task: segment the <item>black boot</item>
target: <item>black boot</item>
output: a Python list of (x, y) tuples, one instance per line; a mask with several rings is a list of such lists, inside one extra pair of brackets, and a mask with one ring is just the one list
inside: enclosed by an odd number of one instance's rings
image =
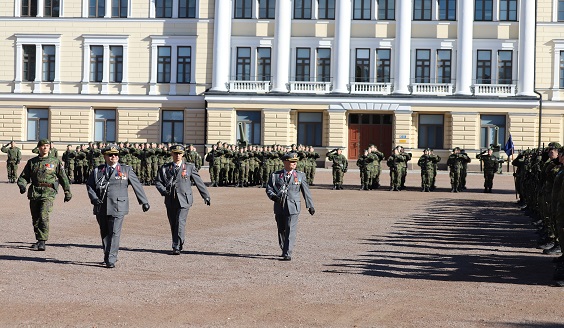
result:
[(334, 183), (333, 190), (338, 190), (338, 186), (339, 185), (335, 184)]

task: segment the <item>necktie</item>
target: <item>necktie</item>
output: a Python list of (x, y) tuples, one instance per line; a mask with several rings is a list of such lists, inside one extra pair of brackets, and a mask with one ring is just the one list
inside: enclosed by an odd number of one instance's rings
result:
[(114, 169), (113, 167), (109, 166), (107, 168), (107, 179), (109, 180), (111, 177), (113, 173)]

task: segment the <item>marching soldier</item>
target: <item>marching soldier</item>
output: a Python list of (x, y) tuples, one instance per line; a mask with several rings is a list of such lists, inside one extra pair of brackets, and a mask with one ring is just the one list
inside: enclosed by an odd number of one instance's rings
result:
[(2, 152), (7, 153), (7, 171), (8, 181), (11, 183), (15, 183), (17, 178), (18, 165), (21, 160), (21, 153), (20, 148), (16, 147), (16, 143), (12, 139), (12, 141), (3, 146), (1, 149)]

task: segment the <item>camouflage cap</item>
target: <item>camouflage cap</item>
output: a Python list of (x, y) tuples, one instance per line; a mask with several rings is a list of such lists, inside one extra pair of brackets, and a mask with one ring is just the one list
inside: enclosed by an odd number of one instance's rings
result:
[(40, 139), (37, 144), (37, 147), (42, 146), (47, 144), (51, 144), (50, 140), (48, 139)]
[(560, 143), (556, 142), (551, 142), (548, 144), (548, 148), (551, 149), (557, 149), (562, 147)]
[(106, 155), (113, 154), (119, 154), (119, 149), (117, 145), (115, 144), (109, 144), (104, 148), (102, 150), (102, 154)]
[(283, 161), (295, 162), (299, 161), (298, 154), (294, 152), (288, 152), (290, 153), (286, 153), (282, 158)]
[(173, 153), (184, 154), (185, 149), (183, 145), (178, 144), (176, 145), (172, 145), (169, 150)]
[(452, 152), (453, 150), (453, 152), (457, 150), (461, 150), (460, 147), (456, 147), (454, 148), (453, 148)]

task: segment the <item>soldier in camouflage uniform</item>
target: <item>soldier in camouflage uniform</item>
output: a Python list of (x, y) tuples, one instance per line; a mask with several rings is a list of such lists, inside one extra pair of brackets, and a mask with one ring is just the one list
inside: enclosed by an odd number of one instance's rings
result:
[(373, 159), (369, 157), (369, 153), (368, 149), (364, 151), (363, 155), (359, 156), (357, 160), (356, 164), (359, 169), (360, 181), (361, 183), (360, 190), (369, 190), (368, 186), (370, 182), (370, 177), (368, 169), (368, 163), (373, 161)]
[(66, 173), (68, 178), (71, 183), (73, 183), (74, 177), (75, 164), (75, 160), (76, 152), (72, 149), (72, 145), (68, 144), (67, 147), (66, 151), (63, 153), (62, 157), (62, 161), (64, 164), (65, 173)]
[(249, 160), (249, 154), (246, 152), (244, 147), (241, 147), (234, 157), (234, 161), (236, 165), (237, 169), (237, 177), (238, 179), (236, 183), (236, 187), (248, 187)]
[(378, 189), (380, 186), (381, 163), (385, 158), (385, 154), (378, 150), (378, 148), (372, 143), (369, 147), (369, 155), (373, 160), (368, 164), (369, 184), (369, 189)]
[(342, 153), (342, 148), (337, 148), (325, 154), (328, 160), (332, 162), (333, 186), (333, 190), (343, 190), (343, 178), (348, 169), (348, 161)]
[(65, 194), (64, 201), (67, 202), (71, 200), (72, 196), (70, 189), (70, 183), (66, 174), (62, 163), (58, 158), (54, 157), (48, 156), (50, 149), (50, 142), (46, 139), (42, 139), (37, 144), (39, 155), (29, 160), (23, 170), (17, 182), (21, 194), (26, 192), (26, 187), (30, 184), (27, 196), (30, 202), (30, 208), (35, 235), (37, 242), (32, 246), (34, 250), (45, 251), (45, 243), (48, 239), (49, 235), (49, 216), (52, 210), (53, 202), (57, 193), (59, 184), (61, 184)]
[(407, 173), (408, 168), (407, 166), (408, 162), (412, 159), (412, 154), (410, 153), (405, 152), (404, 148), (401, 146), (397, 146), (400, 155), (402, 155), (405, 159), (405, 161), (399, 163), (398, 170), (399, 168), (401, 179), (401, 184), (400, 189), (404, 190), (405, 188), (406, 190), (405, 184)]
[(436, 164), (436, 158), (430, 154), (431, 150), (429, 148), (425, 148), (423, 154), (418, 161), (418, 165), (421, 169), (421, 180), (422, 192), (430, 192), (433, 184), (432, 180), (434, 168)]
[(475, 157), (480, 160), (482, 164), (484, 175), (485, 182), (484, 183), (484, 193), (492, 193), (493, 181), (494, 177), (499, 167), (499, 164), (504, 162), (503, 160), (493, 155), (493, 149), (489, 147), (486, 151), (487, 153), (482, 152)]
[(433, 168), (433, 172), (431, 178), (431, 184), (430, 191), (432, 191), (436, 189), (436, 177), (438, 168), (438, 164), (441, 160), (441, 158), (440, 156), (433, 153), (433, 149), (430, 149), (429, 154), (434, 163)]
[(406, 160), (406, 157), (400, 154), (400, 149), (396, 147), (393, 149), (393, 153), (387, 160), (387, 165), (390, 170), (390, 191), (401, 191), (401, 184), (402, 174), (401, 167)]
[(209, 150), (205, 158), (205, 159), (209, 164), (209, 171), (211, 183), (211, 187), (218, 187), (219, 183), (219, 175), (221, 167), (221, 159), (217, 149), (218, 145), (214, 144), (211, 150)]
[(10, 141), (12, 142), (8, 143), (1, 148), (1, 152), (7, 153), (7, 173), (8, 179), (10, 183), (15, 183), (17, 177), (18, 165), (21, 160), (21, 151), (16, 145), (14, 141)]
[(452, 152), (447, 161), (447, 166), (449, 167), (449, 171), (451, 186), (451, 192), (457, 192), (461, 191), (461, 174), (463, 163), (465, 160), (464, 156), (459, 152), (461, 151), (459, 147), (455, 147)]
[(306, 175), (309, 186), (314, 186), (314, 182), (317, 165), (317, 161), (320, 157), (320, 155), (316, 152), (315, 151), (313, 146), (309, 146), (308, 149), (307, 155), (310, 165), (307, 169)]
[(460, 149), (460, 154), (459, 154), (462, 159), (462, 164), (460, 176), (459, 191), (463, 191), (467, 189), (466, 187), (467, 171), (468, 173), (467, 167), (471, 160), (470, 158), (464, 149)]

